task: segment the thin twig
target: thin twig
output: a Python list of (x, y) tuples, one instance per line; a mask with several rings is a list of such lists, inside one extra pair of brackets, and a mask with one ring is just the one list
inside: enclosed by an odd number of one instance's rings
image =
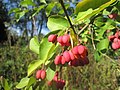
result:
[(90, 31), (91, 31), (91, 35), (92, 43), (94, 50), (96, 49), (94, 41), (93, 33), (94, 35), (93, 29), (91, 25), (89, 25)]
[(76, 34), (75, 30), (73, 26), (69, 17), (67, 13), (67, 11), (64, 5), (63, 0), (59, 0), (60, 3), (63, 9), (66, 16), (68, 20), (70, 25), (74, 32)]
[(89, 25), (90, 24), (86, 24), (78, 33), (78, 35), (86, 29)]

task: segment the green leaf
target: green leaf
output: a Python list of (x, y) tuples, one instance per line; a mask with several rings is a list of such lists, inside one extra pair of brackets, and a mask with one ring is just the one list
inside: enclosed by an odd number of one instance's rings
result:
[(41, 64), (44, 63), (44, 60), (35, 60), (31, 62), (28, 67), (28, 71), (27, 76), (29, 76), (39, 67), (40, 67)]
[(109, 1), (111, 0), (97, 0), (99, 1), (93, 0), (83, 0), (81, 1), (77, 4), (77, 5), (75, 9), (75, 13), (78, 14), (80, 12), (88, 10), (90, 8), (95, 9), (99, 7)]
[(78, 20), (81, 20), (85, 18), (86, 19), (85, 17), (93, 12), (93, 10), (91, 8), (89, 9), (88, 10), (83, 12), (79, 12), (76, 19), (75, 18), (76, 23)]
[(1, 80), (2, 86), (4, 89), (5, 90), (10, 90), (10, 85), (9, 87), (8, 83), (6, 79), (2, 77)]
[(94, 59), (98, 62), (99, 62), (102, 56), (98, 51), (95, 51), (94, 55)]
[(35, 6), (35, 3), (31, 0), (23, 0), (25, 1), (21, 1), (20, 4), (21, 6), (26, 7), (31, 6)]
[(9, 12), (8, 14), (19, 12), (22, 10), (19, 8), (12, 8)]
[(45, 6), (46, 5), (41, 5), (37, 8), (35, 8), (36, 12), (32, 14), (32, 18), (33, 17), (41, 11)]
[[(112, 0), (102, 5), (98, 8), (93, 10), (93, 12), (87, 15), (83, 18), (79, 18), (75, 19), (75, 22), (79, 22), (78, 23), (91, 17), (96, 14), (97, 14), (104, 9), (117, 0)], [(91, 5), (92, 5), (92, 4), (91, 3)], [(79, 14), (78, 13), (78, 15), (79, 15)]]
[(39, 49), (40, 45), (38, 41), (38, 38), (36, 36), (30, 40), (30, 42), (29, 46), (30, 50), (31, 50), (37, 54), (39, 54)]
[(25, 10), (17, 12), (16, 11), (15, 16), (17, 22), (30, 10)]
[(32, 76), (32, 78), (31, 76), (28, 84), (27, 87), (28, 88), (33, 84), (36, 82), (36, 78)]
[(58, 15), (54, 15), (50, 17), (49, 16), (47, 24), (48, 28), (52, 31), (57, 30), (63, 30), (69, 27), (70, 26), (68, 21), (63, 17)]
[(55, 74), (55, 71), (49, 67), (48, 66), (47, 73), (47, 77), (46, 75), (47, 80), (51, 81), (53, 78)]
[(48, 5), (46, 8), (46, 15), (49, 16), (52, 10), (56, 3), (54, 2), (52, 2), (49, 4)]
[(97, 45), (97, 49), (100, 51), (106, 49), (108, 49), (109, 43), (109, 42), (108, 38), (101, 40)]
[(30, 78), (24, 77), (26, 78), (21, 79), (20, 83), (16, 86), (17, 89), (21, 89), (28, 85)]
[(40, 0), (40, 2), (46, 4), (46, 1), (44, 0)]

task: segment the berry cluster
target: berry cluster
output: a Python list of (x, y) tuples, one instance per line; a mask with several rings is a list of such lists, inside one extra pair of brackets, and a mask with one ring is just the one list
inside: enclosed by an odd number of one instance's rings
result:
[(48, 81), (48, 85), (51, 86), (52, 84), (52, 82), (53, 81), (54, 81), (57, 89), (60, 90), (58, 89), (62, 90), (65, 85), (65, 80), (61, 79), (58, 79), (58, 73), (57, 71), (53, 79), (54, 80), (51, 81)]
[(83, 66), (89, 63), (89, 61), (87, 57), (87, 50), (85, 46), (82, 45), (78, 45), (76, 46), (70, 50), (68, 52), (67, 50), (65, 51), (60, 55), (56, 56), (56, 59), (55, 57), (54, 63), (57, 65), (61, 64), (64, 65), (66, 63), (68, 63), (68, 65), (73, 66)]
[(61, 46), (70, 46), (70, 36), (67, 34), (66, 34), (62, 36), (57, 37), (57, 35), (53, 34), (51, 34), (50, 36), (49, 34), (48, 41), (53, 43), (58, 42), (59, 42)]
[(115, 51), (116, 50), (120, 48), (120, 31), (117, 31), (115, 34), (108, 37), (110, 39), (108, 40), (112, 42), (112, 47)]
[(38, 70), (36, 73), (36, 78), (39, 79), (45, 79), (46, 75), (46, 71), (44, 70)]
[[(53, 43), (57, 43), (57, 42), (62, 46), (68, 46), (67, 50), (66, 47), (63, 47), (65, 48), (61, 51), (63, 52), (61, 53), (55, 57), (54, 61), (55, 65), (61, 65), (68, 64), (70, 66), (75, 66), (75, 67), (79, 66), (83, 66), (89, 64), (89, 61), (87, 55), (88, 55), (88, 51), (86, 47), (82, 45), (80, 45), (74, 46), (71, 50), (69, 46), (71, 45), (70, 39), (70, 35), (68, 34), (62, 35), (64, 36), (60, 36), (53, 34), (51, 34), (50, 36), (49, 34), (48, 41)], [(65, 85), (65, 81), (64, 80), (60, 78), (59, 80), (58, 77), (58, 72), (57, 72), (54, 77), (52, 81), (49, 81), (48, 80), (48, 84), (50, 87), (52, 82), (53, 80), (54, 81), (58, 90), (60, 90), (58, 89), (62, 90)]]

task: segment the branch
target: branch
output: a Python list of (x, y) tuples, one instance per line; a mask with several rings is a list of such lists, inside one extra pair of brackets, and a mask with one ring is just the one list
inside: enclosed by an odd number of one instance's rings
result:
[(90, 24), (86, 24), (78, 33), (78, 35), (86, 29), (89, 25)]
[(66, 16), (68, 20), (70, 25), (74, 32), (76, 34), (75, 30), (73, 26), (69, 17), (67, 13), (67, 11), (64, 5), (63, 0), (59, 0), (60, 3), (63, 9)]

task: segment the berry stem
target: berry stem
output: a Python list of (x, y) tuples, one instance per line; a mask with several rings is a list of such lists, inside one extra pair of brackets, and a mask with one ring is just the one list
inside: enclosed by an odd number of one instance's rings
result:
[(75, 29), (74, 28), (68, 15), (67, 12), (66, 8), (65, 8), (63, 0), (59, 0), (60, 3), (63, 9), (66, 16), (68, 20), (70, 25), (76, 35)]

